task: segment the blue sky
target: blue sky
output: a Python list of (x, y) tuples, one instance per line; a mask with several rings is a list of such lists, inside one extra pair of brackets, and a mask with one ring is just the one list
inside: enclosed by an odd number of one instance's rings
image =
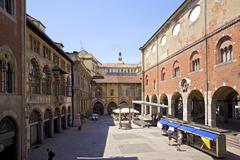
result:
[(69, 52), (76, 51), (80, 51), (82, 47), (87, 51), (94, 54), (99, 61), (103, 63), (116, 63), (118, 56), (118, 52), (121, 51), (123, 59), (125, 63), (136, 63), (140, 62), (140, 53), (139, 49), (168, 18), (181, 4), (185, 0), (37, 0), (27, 0), (27, 13), (40, 20), (47, 27), (46, 32), (54, 41), (61, 42), (65, 45), (64, 50)]

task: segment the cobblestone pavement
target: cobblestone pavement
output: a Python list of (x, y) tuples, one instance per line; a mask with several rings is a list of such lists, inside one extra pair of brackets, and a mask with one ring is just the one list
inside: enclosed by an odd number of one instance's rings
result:
[[(98, 121), (88, 121), (84, 125), (81, 131), (77, 130), (76, 128), (72, 128), (65, 130), (61, 133), (56, 135), (52, 138), (46, 139), (38, 148), (30, 150), (29, 157), (30, 160), (47, 160), (47, 154), (46, 149), (49, 148), (55, 152), (56, 156), (55, 160), (74, 160), (81, 159), (79, 160), (88, 159), (125, 160), (213, 160), (214, 158), (204, 153), (189, 146), (184, 145), (180, 147), (182, 151), (177, 151), (175, 146), (168, 146), (168, 140), (166, 136), (162, 136), (158, 128), (147, 128), (141, 129), (135, 126), (134, 129), (128, 130), (120, 130), (114, 124), (110, 117), (106, 116), (101, 116)], [(236, 153), (228, 153), (228, 160), (235, 160), (240, 159), (240, 155), (239, 151), (229, 148)]]

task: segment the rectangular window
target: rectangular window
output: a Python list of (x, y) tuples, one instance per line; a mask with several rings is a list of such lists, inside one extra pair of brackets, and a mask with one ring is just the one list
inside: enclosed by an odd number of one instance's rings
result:
[(110, 92), (110, 96), (114, 96), (114, 89), (111, 89)]
[(65, 62), (62, 58), (61, 60), (61, 67), (64, 71), (65, 69)]
[(71, 72), (71, 68), (70, 64), (67, 64), (67, 72), (71, 73), (69, 72)]

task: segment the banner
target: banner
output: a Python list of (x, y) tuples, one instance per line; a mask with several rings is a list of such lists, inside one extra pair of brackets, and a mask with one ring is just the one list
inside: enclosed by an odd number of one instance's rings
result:
[(211, 140), (203, 137), (200, 138), (203, 140), (203, 141), (205, 145), (208, 149), (211, 149), (210, 141)]

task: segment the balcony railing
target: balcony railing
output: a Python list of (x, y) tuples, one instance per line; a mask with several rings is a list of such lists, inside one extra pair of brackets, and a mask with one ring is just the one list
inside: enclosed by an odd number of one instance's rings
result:
[(27, 96), (27, 103), (44, 103), (48, 104), (53, 103), (71, 103), (71, 99), (72, 99), (71, 97), (61, 96), (47, 95), (34, 94)]

